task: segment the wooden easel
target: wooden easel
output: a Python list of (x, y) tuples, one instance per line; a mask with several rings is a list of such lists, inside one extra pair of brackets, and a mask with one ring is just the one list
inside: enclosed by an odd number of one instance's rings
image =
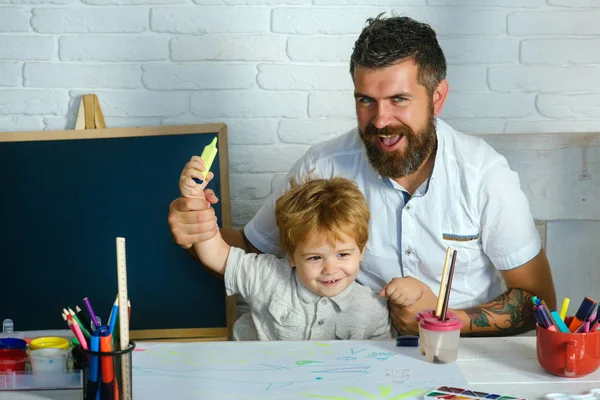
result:
[(75, 125), (75, 130), (90, 129), (97, 129), (106, 128), (106, 125), (97, 95), (93, 94), (84, 94), (81, 98), (79, 109)]

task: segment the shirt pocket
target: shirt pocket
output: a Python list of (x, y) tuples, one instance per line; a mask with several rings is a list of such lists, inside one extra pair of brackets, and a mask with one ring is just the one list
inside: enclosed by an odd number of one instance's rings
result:
[(444, 245), (452, 249), (457, 251), (457, 268), (459, 263), (468, 270), (473, 268), (477, 268), (481, 266), (483, 259), (482, 257), (483, 253), (481, 234), (475, 230), (471, 231), (467, 230), (458, 232), (447, 230), (442, 232), (442, 237)]
[(365, 328), (362, 328), (354, 326), (337, 324), (335, 328), (335, 333), (336, 339), (343, 340), (358, 340), (365, 339)]
[(306, 325), (304, 316), (296, 312), (289, 306), (273, 301), (268, 305), (268, 312), (263, 322), (262, 331), (272, 340), (304, 340), (304, 329)]

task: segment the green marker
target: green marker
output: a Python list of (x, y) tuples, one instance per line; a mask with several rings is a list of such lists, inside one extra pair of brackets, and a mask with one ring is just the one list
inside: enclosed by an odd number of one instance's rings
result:
[[(217, 137), (215, 137), (210, 144), (205, 147), (202, 153), (201, 158), (203, 159), (205, 166), (205, 171), (201, 173), (203, 180), (206, 180), (207, 175), (216, 156), (218, 150), (216, 144), (217, 146)], [(194, 179), (197, 183), (201, 182), (195, 178)]]

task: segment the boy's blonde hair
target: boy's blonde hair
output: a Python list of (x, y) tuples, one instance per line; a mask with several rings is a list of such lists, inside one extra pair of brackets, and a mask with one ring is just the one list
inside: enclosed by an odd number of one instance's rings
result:
[(292, 256), (297, 246), (311, 234), (316, 233), (325, 234), (329, 243), (334, 244), (336, 240), (340, 239), (340, 234), (343, 233), (354, 238), (358, 247), (362, 251), (367, 243), (370, 213), (365, 198), (354, 182), (337, 176), (329, 179), (312, 179), (310, 175), (304, 182), (298, 182), (292, 178), (290, 182), (290, 189), (276, 201), (275, 213), (276, 221), (280, 234), (280, 247), (288, 255)]

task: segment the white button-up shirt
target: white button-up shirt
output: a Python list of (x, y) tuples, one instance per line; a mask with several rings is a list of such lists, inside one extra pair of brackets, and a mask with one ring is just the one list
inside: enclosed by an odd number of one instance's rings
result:
[(394, 277), (411, 276), (422, 281), (438, 294), (447, 247), (458, 250), (450, 300), (450, 307), (465, 308), (489, 301), (500, 295), (503, 287), (500, 276), (496, 270), (506, 270), (518, 267), (535, 257), (541, 249), (541, 242), (526, 198), (520, 187), (517, 174), (509, 168), (507, 160), (481, 139), (457, 132), (437, 117), (436, 122), (438, 144), (432, 176), (409, 199), (402, 187), (388, 178), (383, 178), (371, 167), (357, 129), (330, 140), (311, 147), (308, 152), (297, 161), (287, 176), (285, 185), (274, 192), (244, 229), (245, 234), (250, 242), (261, 251), (283, 256), (279, 246), (279, 235), (274, 216), (275, 201), (288, 187), (289, 178), (303, 179), (312, 170), (312, 177), (343, 176), (356, 182), (368, 202), (371, 215), (368, 241), (357, 281), (378, 291)]

